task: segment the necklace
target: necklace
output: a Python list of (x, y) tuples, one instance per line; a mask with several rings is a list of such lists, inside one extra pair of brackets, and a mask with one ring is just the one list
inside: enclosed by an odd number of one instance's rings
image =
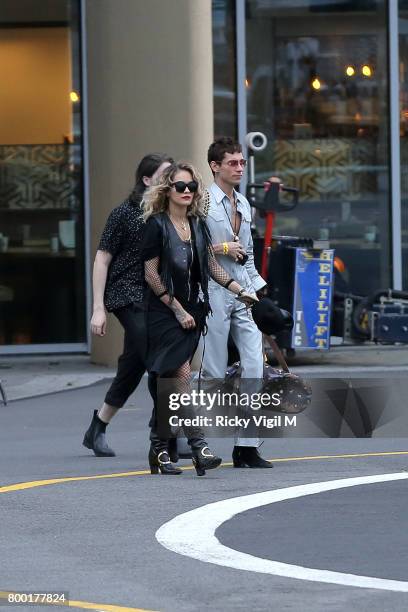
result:
[(226, 215), (230, 224), (233, 235), (233, 240), (235, 241), (239, 241), (237, 228), (238, 222), (238, 218), (237, 201), (235, 197), (233, 197), (234, 201), (231, 205), (232, 212), (233, 214), (235, 209), (234, 224), (233, 226), (231, 219), (229, 215), (225, 205), (224, 201), (222, 201), (223, 207)]
[(187, 219), (183, 220), (180, 221), (180, 225), (174, 220), (170, 214), (169, 215), (170, 219), (173, 224), (175, 228), (179, 230), (179, 232), (185, 232), (183, 233), (187, 235), (186, 236), (185, 240), (189, 240), (191, 238), (191, 234), (189, 225)]

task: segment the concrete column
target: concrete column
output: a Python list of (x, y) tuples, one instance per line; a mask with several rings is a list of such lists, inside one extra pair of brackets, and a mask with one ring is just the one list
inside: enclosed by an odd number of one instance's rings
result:
[[(124, 199), (133, 186), (135, 169), (142, 156), (149, 152), (164, 151), (179, 159), (187, 159), (197, 166), (206, 180), (210, 179), (205, 153), (213, 137), (213, 94), (211, 0), (86, 0), (86, 11), (88, 96), (91, 221), (91, 259), (93, 260), (100, 234), (110, 210)], [(122, 331), (113, 316), (109, 319), (107, 337), (93, 340), (92, 361), (113, 365), (122, 346)]]

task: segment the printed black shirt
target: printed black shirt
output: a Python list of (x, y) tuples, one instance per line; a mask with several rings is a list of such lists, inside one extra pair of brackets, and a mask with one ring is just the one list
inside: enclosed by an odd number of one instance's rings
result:
[(108, 270), (108, 275), (105, 290), (104, 301), (107, 311), (113, 311), (132, 303), (143, 301), (144, 281), (143, 265), (140, 259), (140, 250), (143, 233), (144, 223), (140, 216), (142, 211), (139, 203), (128, 198), (110, 213), (99, 243), (98, 250), (109, 252), (113, 257)]

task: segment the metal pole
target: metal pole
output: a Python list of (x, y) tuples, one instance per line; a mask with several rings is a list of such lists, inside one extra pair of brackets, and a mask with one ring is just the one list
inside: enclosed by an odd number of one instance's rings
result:
[[(237, 82), (237, 108), (238, 130), (238, 141), (242, 144), (244, 157), (247, 157), (247, 150), (245, 142), (245, 137), (247, 133), (247, 103), (246, 80), (246, 34), (245, 11), (245, 0), (236, 0), (236, 62), (237, 68), (236, 72)], [(241, 193), (246, 194), (246, 186), (248, 181), (245, 174), (241, 184)]]
[(81, 0), (80, 7), (81, 60), (81, 72), (82, 76), (81, 87), (82, 109), (82, 131), (83, 155), (82, 159), (83, 165), (83, 193), (84, 197), (85, 249), (85, 271), (86, 279), (85, 283), (86, 299), (86, 319), (87, 341), (87, 349), (90, 353), (91, 341), (89, 321), (91, 316), (91, 264), (90, 257), (91, 241), (90, 196), (89, 173), (89, 143), (88, 120), (88, 100), (87, 77), (87, 51), (86, 28), (86, 0)]
[(400, 171), (401, 167), (400, 152), (400, 111), (399, 88), (399, 47), (398, 0), (389, 0), (388, 5), (388, 15), (389, 33), (388, 37), (389, 49), (389, 79), (390, 95), (389, 99), (390, 117), (391, 168), (391, 198), (392, 206), (391, 210), (392, 230), (392, 258), (393, 280), (393, 288), (397, 290), (402, 289), (402, 251), (401, 228), (401, 186)]

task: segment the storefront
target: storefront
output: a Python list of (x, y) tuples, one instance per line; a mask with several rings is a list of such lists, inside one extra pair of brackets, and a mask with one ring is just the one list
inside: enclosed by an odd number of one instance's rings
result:
[[(204, 163), (209, 130), (202, 124), (213, 115), (205, 96), (214, 98), (214, 134), (233, 134), (242, 141), (248, 131), (261, 131), (268, 137), (269, 146), (255, 157), (258, 180), (276, 173), (287, 185), (300, 188), (300, 204), (294, 212), (278, 214), (276, 233), (328, 238), (345, 265), (351, 292), (363, 294), (390, 287), (408, 289), (408, 184), (405, 171), (408, 160), (408, 2), (404, 0), (212, 0), (213, 89), (205, 85), (211, 53), (197, 52), (211, 47), (211, 13), (208, 0), (179, 0), (180, 14), (162, 0), (147, 2), (96, 0), (4, 0), (0, 7), (0, 58), (3, 80), (9, 84), (0, 97), (0, 353), (89, 351), (90, 263), (106, 211), (118, 202), (118, 189), (107, 190), (100, 172), (92, 174), (92, 155), (116, 176), (125, 156), (129, 161), (120, 182), (130, 185), (130, 169), (145, 150), (163, 150)], [(159, 120), (147, 128), (149, 116), (158, 116), (155, 97), (150, 93), (150, 76), (153, 89), (167, 78), (165, 89), (168, 106), (189, 88), (189, 114), (199, 127), (189, 131), (178, 118), (168, 124), (169, 136)], [(88, 125), (92, 134), (103, 126), (110, 153), (105, 159), (96, 143), (91, 141), (91, 173), (87, 169)], [(124, 89), (137, 98), (138, 89), (131, 79), (144, 84), (144, 96), (128, 107)], [(122, 134), (120, 121), (138, 137), (136, 146)], [(175, 58), (169, 58), (166, 35), (171, 27)], [(188, 19), (189, 37), (174, 36), (187, 31), (182, 19)], [(137, 45), (128, 40), (133, 27)], [(188, 49), (190, 61), (180, 65)], [(94, 230), (88, 218), (98, 219)], [(125, 56), (133, 66), (124, 65)]]
[[(222, 133), (231, 127), (230, 112), (235, 109), (237, 132), (240, 139), (249, 131), (262, 131), (270, 142), (266, 150), (256, 156), (257, 178), (261, 180), (273, 173), (281, 177), (286, 184), (300, 189), (301, 203), (295, 211), (278, 216), (276, 233), (327, 238), (346, 265), (349, 284), (353, 293), (364, 295), (379, 289), (408, 287), (407, 254), (407, 184), (405, 176), (407, 117), (407, 3), (390, 0), (249, 0), (245, 3), (219, 0), (213, 3), (214, 23), (215, 91), (215, 133)], [(229, 68), (234, 49), (238, 77), (234, 83)], [(398, 82), (400, 78), (401, 95), (398, 100)]]
[(85, 232), (83, 186), (81, 98), (80, 25), (79, 1), (55, 0), (51, 2), (2, 2), (0, 8), (0, 60), (3, 85), (0, 100), (0, 336), (1, 352), (35, 352), (87, 350), (85, 260)]

